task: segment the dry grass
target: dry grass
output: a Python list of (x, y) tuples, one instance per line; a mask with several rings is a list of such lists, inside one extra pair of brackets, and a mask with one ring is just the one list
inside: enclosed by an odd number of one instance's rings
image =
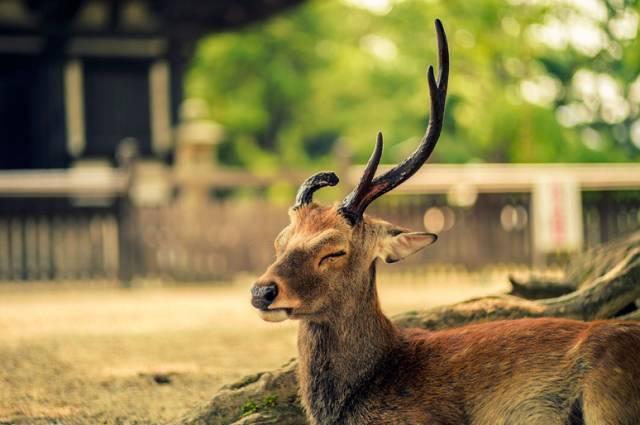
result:
[[(247, 284), (234, 284), (224, 286), (204, 287), (139, 289), (79, 289), (1, 290), (0, 298), (0, 423), (57, 423), (72, 424), (161, 423), (180, 415), (187, 409), (209, 398), (220, 385), (231, 382), (248, 373), (276, 367), (295, 355), (295, 323), (269, 324), (259, 320), (248, 304)], [(481, 285), (475, 282), (464, 282), (447, 285), (446, 290), (436, 285), (391, 284), (383, 282), (380, 286), (384, 308), (390, 314), (459, 300), (505, 289), (503, 284)], [(165, 379), (170, 382), (156, 383)]]

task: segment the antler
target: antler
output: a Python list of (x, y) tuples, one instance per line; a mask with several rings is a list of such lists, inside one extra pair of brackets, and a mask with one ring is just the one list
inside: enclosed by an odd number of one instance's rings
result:
[(422, 166), (432, 153), (441, 132), (447, 91), (449, 68), (449, 55), (446, 35), (440, 19), (436, 19), (435, 23), (439, 54), (439, 73), (437, 83), (434, 74), (433, 66), (429, 66), (427, 74), (431, 101), (431, 113), (427, 130), (420, 144), (412, 154), (401, 163), (380, 176), (373, 178), (381, 157), (383, 143), (382, 134), (378, 133), (375, 147), (359, 183), (354, 190), (345, 197), (339, 209), (342, 215), (354, 225), (361, 220), (364, 212), (369, 204), (382, 195), (398, 186), (409, 178)]
[(293, 208), (296, 209), (304, 205), (312, 202), (313, 194), (317, 190), (326, 186), (335, 186), (339, 181), (339, 179), (335, 173), (331, 172), (318, 172), (305, 180), (299, 188)]

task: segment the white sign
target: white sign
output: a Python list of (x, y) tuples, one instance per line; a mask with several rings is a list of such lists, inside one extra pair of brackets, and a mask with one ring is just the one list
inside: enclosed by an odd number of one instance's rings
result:
[(544, 177), (540, 178), (534, 186), (532, 201), (533, 221), (533, 236), (534, 248), (537, 252), (544, 253), (573, 252), (578, 251), (582, 248), (583, 240), (582, 205), (580, 188), (578, 183), (569, 177), (561, 178), (556, 177), (552, 179)]

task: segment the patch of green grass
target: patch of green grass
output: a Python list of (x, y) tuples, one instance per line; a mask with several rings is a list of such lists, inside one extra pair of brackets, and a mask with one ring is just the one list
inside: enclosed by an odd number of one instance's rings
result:
[(241, 408), (243, 417), (257, 412), (271, 409), (276, 407), (278, 402), (277, 395), (270, 395), (257, 402), (250, 400), (245, 403)]

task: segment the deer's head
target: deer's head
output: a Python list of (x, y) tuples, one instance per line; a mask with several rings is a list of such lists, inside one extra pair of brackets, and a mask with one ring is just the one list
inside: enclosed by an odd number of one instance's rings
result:
[(431, 65), (427, 73), (431, 102), (431, 113), (426, 133), (417, 149), (403, 162), (381, 175), (374, 177), (380, 160), (383, 146), (382, 134), (378, 133), (375, 147), (358, 185), (341, 202), (329, 207), (318, 205), (312, 201), (313, 193), (321, 187), (337, 185), (339, 179), (333, 172), (320, 172), (308, 178), (299, 189), (294, 206), (289, 210), (290, 224), (282, 230), (275, 240), (276, 260), (256, 282), (251, 289), (253, 306), (258, 309), (262, 318), (268, 321), (280, 321), (289, 318), (322, 321), (356, 308), (361, 303), (375, 296), (375, 261), (379, 259), (388, 263), (396, 262), (434, 242), (438, 238), (434, 234), (412, 231), (364, 214), (367, 206), (377, 198), (406, 181), (423, 165), (434, 149), (442, 128), (449, 69), (449, 57), (445, 33), (440, 20), (435, 20), (439, 54), (439, 73), (437, 82)]

